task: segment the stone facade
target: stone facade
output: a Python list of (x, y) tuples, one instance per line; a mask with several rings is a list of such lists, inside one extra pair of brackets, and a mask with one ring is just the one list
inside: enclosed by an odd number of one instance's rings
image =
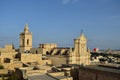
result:
[(68, 64), (76, 64), (85, 65), (89, 65), (90, 63), (90, 53), (87, 49), (87, 39), (82, 32), (80, 35), (81, 36), (75, 39), (74, 40), (74, 50), (70, 49), (70, 53), (68, 59), (69, 57), (68, 61)]
[(10, 70), (14, 70), (14, 68), (18, 67), (16, 68), (21, 67), (22, 67), (22, 62), (18, 60), (20, 59), (15, 58), (18, 53), (18, 52), (15, 51), (14, 46), (9, 44), (10, 45), (6, 45), (5, 48), (0, 48), (0, 64), (4, 66), (4, 69)]
[(50, 60), (51, 60), (52, 65), (57, 66), (61, 66), (63, 64), (67, 64), (67, 57), (62, 55), (55, 55), (51, 56), (53, 55), (49, 55), (46, 57)]
[(43, 53), (43, 49), (41, 48), (31, 48), (30, 51), (32, 54), (42, 54)]
[(52, 49), (57, 47), (57, 44), (53, 43), (49, 44), (51, 43), (43, 43), (45, 44), (40, 44), (39, 47), (41, 48)]
[(32, 33), (30, 32), (29, 31), (28, 25), (26, 24), (24, 30), (25, 31), (20, 34), (20, 52), (24, 52), (28, 50), (29, 51), (32, 47)]
[(26, 53), (21, 53), (21, 61), (25, 64), (34, 62), (38, 64), (42, 64), (42, 54), (38, 54)]
[(48, 53), (53, 49), (57, 47), (57, 44), (51, 43), (43, 43), (45, 44), (41, 44), (40, 43), (39, 48), (42, 49), (42, 54), (45, 55), (47, 54), (45, 53)]
[(88, 67), (80, 67), (79, 70), (79, 79), (76, 80), (119, 80), (120, 78), (119, 74), (120, 76), (120, 70), (118, 69), (107, 67), (91, 66), (86, 66)]

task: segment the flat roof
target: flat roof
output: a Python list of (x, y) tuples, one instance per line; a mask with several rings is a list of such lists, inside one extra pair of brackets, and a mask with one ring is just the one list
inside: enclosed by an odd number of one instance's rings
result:
[(72, 77), (66, 76), (52, 76), (54, 77), (44, 74), (42, 75), (40, 74), (36, 75), (34, 75), (28, 76), (28, 80), (55, 80), (67, 78), (71, 78)]
[(120, 69), (113, 68), (102, 66), (84, 66), (86, 67), (82, 67), (85, 68), (92, 69), (102, 71), (113, 73), (118, 74), (120, 74)]
[(56, 80), (56, 79), (44, 74), (42, 75), (38, 75), (28, 76), (28, 80)]
[[(81, 67), (79, 68), (84, 68), (91, 69), (95, 70), (108, 72), (116, 74), (120, 74), (120, 67), (118, 68), (117, 68), (113, 66), (114, 67), (109, 66), (99, 65), (93, 65), (83, 66), (76, 64), (70, 64), (66, 65), (66, 64), (63, 66), (72, 66), (76, 68)], [(116, 65), (117, 65), (117, 64), (116, 63)]]

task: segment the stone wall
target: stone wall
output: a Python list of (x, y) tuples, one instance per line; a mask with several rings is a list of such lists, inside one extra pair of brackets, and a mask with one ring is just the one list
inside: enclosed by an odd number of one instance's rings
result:
[(6, 69), (0, 69), (0, 74), (8, 74), (8, 70)]
[(43, 53), (43, 49), (41, 48), (32, 48), (30, 49), (31, 53), (36, 54), (42, 54)]
[(48, 72), (45, 70), (40, 70), (42, 69), (38, 70), (28, 70), (26, 74), (29, 76), (31, 75), (35, 75), (36, 73), (36, 75), (40, 74), (44, 74)]
[(29, 62), (35, 62), (39, 64), (42, 64), (42, 54), (38, 54), (26, 53), (21, 53), (21, 61), (25, 64), (27, 64)]
[(67, 64), (67, 57), (66, 56), (58, 55), (50, 55), (46, 57), (49, 57), (47, 58), (51, 60), (53, 65), (58, 66), (63, 64)]
[(79, 80), (119, 80), (120, 78), (119, 73), (117, 74), (118, 73), (114, 73), (107, 71), (98, 70), (94, 69), (84, 68), (80, 67), (79, 72)]
[(64, 76), (64, 72), (55, 72), (51, 73), (48, 73), (48, 75), (55, 76)]
[(1, 65), (3, 65), (5, 69), (10, 70), (14, 70), (14, 67), (12, 63), (4, 63)]
[(45, 65), (51, 65), (52, 64), (51, 60), (42, 60), (42, 64)]
[(10, 53), (6, 52), (8, 53), (1, 53), (1, 57), (0, 55), (1, 61), (0, 59), (1, 62), (0, 63), (4, 63), (4, 59), (7, 58), (11, 60), (14, 60), (14, 58), (16, 54), (16, 52), (8, 52)]
[(19, 68), (23, 67), (23, 63), (20, 61), (14, 61), (13, 64), (14, 68)]

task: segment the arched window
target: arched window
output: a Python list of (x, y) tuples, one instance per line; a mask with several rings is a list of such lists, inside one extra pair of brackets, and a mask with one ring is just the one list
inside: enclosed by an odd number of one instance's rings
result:
[(29, 39), (27, 39), (27, 45), (29, 45)]
[(22, 39), (22, 45), (24, 45), (24, 39)]

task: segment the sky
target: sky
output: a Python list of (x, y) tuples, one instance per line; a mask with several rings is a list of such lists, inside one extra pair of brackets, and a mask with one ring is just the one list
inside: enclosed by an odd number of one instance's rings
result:
[(38, 47), (40, 43), (54, 43), (58, 44), (59, 47), (73, 47), (74, 45), (74, 39), (80, 36), (81, 31), (82, 29), (84, 33), (88, 40), (88, 48), (93, 49), (93, 48), (106, 49), (110, 48), (113, 49), (120, 49), (120, 36), (119, 38), (120, 32), (120, 0), (0, 0), (0, 47), (2, 47), (6, 44), (14, 44), (15, 48), (19, 48), (19, 35), (24, 29), (26, 22), (29, 26), (29, 28), (33, 35), (33, 47)]

